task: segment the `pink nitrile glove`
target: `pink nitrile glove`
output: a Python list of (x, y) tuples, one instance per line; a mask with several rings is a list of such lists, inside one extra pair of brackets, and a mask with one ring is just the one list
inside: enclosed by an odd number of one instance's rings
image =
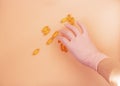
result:
[(97, 67), (100, 61), (102, 61), (105, 57), (106, 59), (106, 55), (105, 55), (102, 53), (98, 51), (98, 50), (91, 41), (86, 30), (86, 29), (81, 23), (77, 22), (77, 24), (82, 30), (82, 35), (80, 32), (78, 28), (74, 26), (67, 23), (66, 25), (65, 23), (65, 27), (67, 28), (66, 30), (64, 29), (59, 32), (63, 35), (59, 35), (58, 37), (58, 41), (59, 39), (67, 48), (72, 55), (78, 59), (81, 63), (86, 65), (97, 71)]

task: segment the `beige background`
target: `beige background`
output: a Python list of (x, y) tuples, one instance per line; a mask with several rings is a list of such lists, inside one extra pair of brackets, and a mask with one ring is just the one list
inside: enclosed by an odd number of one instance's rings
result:
[[(61, 52), (56, 41), (49, 46), (45, 45), (46, 40), (50, 37), (53, 32), (64, 27), (58, 22), (70, 12), (77, 20), (79, 20), (85, 24), (91, 38), (95, 44), (101, 51), (114, 58), (119, 59), (120, 55), (119, 56), (120, 48), (120, 11), (120, 0), (0, 0), (0, 86), (109, 86), (107, 82), (100, 76), (97, 73), (81, 64), (72, 57), (71, 55)], [(47, 36), (43, 36), (40, 31), (45, 25), (50, 25), (52, 32)], [(41, 49), (40, 53), (36, 56), (32, 56), (32, 51), (37, 48)]]

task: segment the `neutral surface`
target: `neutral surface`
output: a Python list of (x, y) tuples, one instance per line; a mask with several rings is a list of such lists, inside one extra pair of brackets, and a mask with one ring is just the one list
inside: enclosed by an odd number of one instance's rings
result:
[[(101, 51), (114, 58), (119, 58), (120, 46), (120, 1), (118, 0), (61, 0), (0, 0), (0, 86), (109, 86), (105, 80), (95, 72), (81, 64), (71, 56), (60, 51), (60, 50), (56, 41), (49, 46), (46, 46), (45, 42), (46, 42), (53, 32), (64, 27), (58, 22), (69, 13), (73, 15), (77, 20), (79, 20), (85, 24), (91, 38), (95, 44)], [(51, 26), (51, 33), (46, 36), (41, 35), (41, 28), (47, 25)], [(32, 51), (37, 48), (41, 49), (40, 53), (36, 56), (32, 56)]]

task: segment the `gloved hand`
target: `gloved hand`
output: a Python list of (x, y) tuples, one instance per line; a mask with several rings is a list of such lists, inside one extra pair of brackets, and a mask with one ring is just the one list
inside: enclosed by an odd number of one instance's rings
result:
[(67, 28), (66, 30), (64, 29), (59, 32), (63, 35), (59, 35), (58, 37), (58, 41), (59, 39), (67, 48), (71, 54), (75, 57), (82, 63), (94, 69), (95, 70), (97, 70), (98, 63), (105, 58), (107, 57), (103, 54), (104, 53), (99, 52), (92, 42), (91, 41), (86, 30), (86, 29), (81, 23), (77, 22), (78, 26), (82, 29), (82, 35), (79, 30), (79, 29), (74, 26), (69, 24), (65, 24), (66, 29)]

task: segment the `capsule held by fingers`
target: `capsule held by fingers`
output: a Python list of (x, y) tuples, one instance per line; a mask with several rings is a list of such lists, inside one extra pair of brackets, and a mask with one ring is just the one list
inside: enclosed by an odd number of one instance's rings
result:
[(67, 47), (62, 44), (62, 43), (60, 44), (61, 50), (61, 51), (66, 52), (68, 52), (68, 49), (66, 48)]
[(58, 43), (61, 43), (60, 39), (59, 41), (58, 39)]

